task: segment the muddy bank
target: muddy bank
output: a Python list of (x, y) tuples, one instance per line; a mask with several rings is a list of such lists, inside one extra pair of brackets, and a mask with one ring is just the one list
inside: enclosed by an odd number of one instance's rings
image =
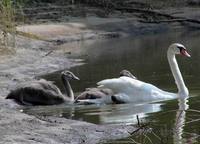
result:
[[(0, 114), (1, 136), (0, 138), (2, 143), (82, 143), (89, 143), (93, 144), (104, 140), (120, 138), (128, 136), (130, 131), (134, 130), (133, 126), (119, 125), (98, 125), (55, 117), (36, 117), (20, 112), (21, 107), (10, 100), (5, 100), (4, 98), (8, 92), (21, 82), (30, 80), (41, 75), (72, 67), (77, 65), (84, 64), (84, 60), (80, 59), (74, 59), (73, 56), (82, 56), (87, 51), (78, 46), (77, 48), (75, 43), (82, 41), (92, 44), (98, 39), (116, 38), (122, 36), (136, 36), (141, 35), (167, 32), (172, 31), (178, 31), (184, 28), (189, 29), (197, 25), (189, 22), (181, 23), (179, 21), (169, 22), (150, 21), (142, 22), (138, 15), (132, 15), (132, 13), (113, 13), (113, 15), (106, 17), (98, 17), (94, 15), (78, 18), (74, 17), (70, 17), (68, 22), (43, 24), (20, 26), (18, 27), (18, 31), (20, 31), (31, 34), (33, 38), (20, 35), (16, 35), (16, 48), (12, 48), (7, 52), (0, 55), (1, 59), (0, 64), (0, 91), (1, 96), (0, 101), (1, 112)], [(178, 9), (174, 8), (170, 8), (170, 15), (194, 18), (199, 18), (200, 14), (199, 9), (186, 7)], [(164, 8), (162, 12), (167, 12)]]

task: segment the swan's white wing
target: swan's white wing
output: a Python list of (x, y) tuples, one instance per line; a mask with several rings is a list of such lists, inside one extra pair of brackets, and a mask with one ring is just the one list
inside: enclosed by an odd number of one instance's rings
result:
[(142, 86), (143, 84), (144, 83), (138, 80), (134, 79), (124, 76), (123, 76), (119, 78), (107, 79), (103, 80), (97, 83), (97, 85), (100, 85), (98, 86), (103, 87), (111, 89), (115, 92), (113, 93), (120, 93), (125, 92), (126, 94), (126, 92), (131, 90), (132, 91), (131, 89), (136, 89)]
[(119, 77), (121, 78), (116, 78), (103, 80), (97, 83), (99, 85), (102, 87), (108, 88), (112, 90), (113, 91), (115, 96), (121, 101), (138, 102), (145, 102), (165, 100), (169, 99), (176, 98), (176, 95), (171, 93), (166, 92), (162, 90), (151, 84), (147, 83), (137, 80), (127, 77)]

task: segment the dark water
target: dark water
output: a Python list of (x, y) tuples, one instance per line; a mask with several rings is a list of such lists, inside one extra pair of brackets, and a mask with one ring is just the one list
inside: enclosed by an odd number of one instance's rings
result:
[[(86, 59), (84, 65), (70, 69), (82, 80), (78, 82), (72, 82), (72, 86), (76, 95), (87, 87), (91, 87), (96, 86), (96, 82), (106, 78), (118, 77), (119, 72), (123, 69), (128, 69), (139, 79), (153, 84), (164, 90), (169, 91), (176, 92), (177, 90), (176, 86), (167, 62), (166, 53), (167, 48), (171, 43), (178, 42), (184, 44), (187, 48), (192, 57), (188, 58), (177, 56), (178, 63), (184, 78), (186, 85), (190, 92), (190, 98), (186, 102), (181, 103), (177, 100), (173, 100), (157, 103), (140, 105), (134, 104), (106, 105), (69, 106), (63, 106), (35, 107), (25, 111), (39, 115), (52, 115), (59, 116), (86, 121), (99, 124), (118, 123), (137, 124), (136, 114), (141, 122), (146, 125), (146, 132), (140, 134), (126, 139), (116, 141), (111, 143), (134, 143), (134, 141), (141, 143), (152, 144), (150, 143), (163, 144), (176, 143), (180, 144), (185, 143), (200, 143), (200, 79), (200, 67), (199, 63), (200, 59), (200, 49), (199, 45), (200, 41), (200, 32), (196, 31), (185, 31), (183, 32), (178, 32), (137, 37), (131, 37), (127, 38), (98, 41), (93, 44), (81, 43), (81, 48), (87, 49), (87, 53), (82, 54)], [(55, 81), (58, 86), (63, 89), (60, 81), (60, 72), (45, 76), (45, 78)], [(182, 108), (189, 106), (189, 108), (181, 112)], [(80, 47), (80, 43), (77, 43), (76, 45)]]

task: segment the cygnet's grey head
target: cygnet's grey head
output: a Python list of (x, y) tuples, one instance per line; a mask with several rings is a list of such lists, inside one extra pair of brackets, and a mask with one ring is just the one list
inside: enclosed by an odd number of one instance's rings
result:
[(62, 71), (61, 74), (62, 77), (68, 80), (81, 80), (71, 72), (66, 70), (67, 71)]
[(134, 79), (138, 79), (134, 76), (133, 76), (131, 72), (127, 70), (123, 70), (120, 72), (120, 76), (126, 76)]

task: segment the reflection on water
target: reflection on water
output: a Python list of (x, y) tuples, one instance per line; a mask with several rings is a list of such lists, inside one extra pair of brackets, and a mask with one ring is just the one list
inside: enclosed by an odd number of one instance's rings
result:
[(137, 123), (137, 116), (136, 118), (137, 114), (139, 118), (143, 118), (147, 116), (149, 112), (150, 113), (157, 112), (161, 110), (160, 106), (162, 105), (160, 104), (147, 104), (135, 106), (130, 104), (126, 104), (128, 105), (121, 105), (121, 107), (117, 106), (116, 105), (116, 109), (113, 112), (105, 114), (100, 116), (100, 119), (102, 123), (122, 123), (133, 124)]
[(187, 105), (188, 100), (186, 99), (179, 99), (178, 102), (179, 107), (176, 113), (175, 123), (173, 132), (173, 136), (174, 144), (180, 144), (184, 143), (182, 142), (186, 143), (186, 141), (184, 142), (183, 138), (181, 137), (183, 137), (183, 133), (184, 133), (183, 129), (185, 125), (186, 113), (186, 111), (189, 107), (188, 103)]
[(140, 118), (144, 118), (149, 115), (147, 114), (150, 113), (157, 112), (161, 110), (161, 105), (163, 104), (158, 103), (156, 104), (145, 104), (135, 105), (129, 104), (109, 105), (98, 105), (100, 106), (94, 105), (84, 105), (86, 106), (80, 105), (74, 105), (68, 106), (64, 105), (54, 106), (45, 106), (32, 107), (25, 109), (25, 113), (26, 112), (30, 114), (39, 115), (51, 116), (50, 115), (61, 117), (63, 117), (87, 121), (94, 123), (108, 124), (109, 123), (123, 123), (132, 124), (137, 122), (136, 116), (137, 114)]
[[(99, 41), (92, 45), (88, 45), (83, 42), (81, 46), (87, 48), (88, 51), (83, 55), (87, 55), (85, 65), (71, 69), (74, 73), (80, 77), (81, 81), (77, 82), (72, 82), (72, 86), (76, 94), (82, 91), (87, 87), (91, 87), (96, 86), (96, 82), (106, 78), (117, 77), (119, 72), (123, 69), (128, 69), (139, 79), (153, 84), (164, 90), (169, 91), (176, 92), (177, 89), (168, 64), (166, 56), (166, 51), (169, 45), (174, 42), (179, 42), (185, 45), (192, 57), (190, 59), (181, 57), (177, 57), (177, 59), (187, 87), (189, 88), (190, 94), (189, 102), (173, 100), (160, 103), (153, 103), (140, 105), (134, 104), (106, 105), (66, 106), (67, 105), (42, 107), (36, 107), (25, 110), (26, 112), (38, 115), (52, 115), (87, 121), (94, 123), (99, 123), (103, 124), (108, 123), (137, 123), (136, 116), (137, 114), (143, 122), (151, 123), (149, 125), (153, 130), (155, 134), (148, 134), (148, 137), (155, 143), (167, 143), (183, 143), (199, 141), (200, 131), (199, 119), (200, 115), (200, 109), (199, 105), (200, 101), (200, 89), (199, 91), (200, 83), (200, 64), (199, 66), (200, 57), (199, 40), (200, 32), (197, 31), (193, 32), (185, 31), (187, 32), (180, 32), (165, 34), (161, 34), (153, 36), (136, 37), (132, 37), (120, 39), (114, 39), (106, 41)], [(58, 86), (62, 89), (62, 85), (59, 78), (59, 73), (45, 76), (45, 78), (55, 81)], [(134, 136), (133, 138), (142, 143), (138, 137)], [(146, 141), (147, 144), (152, 142)], [(190, 109), (187, 109), (188, 104)]]

